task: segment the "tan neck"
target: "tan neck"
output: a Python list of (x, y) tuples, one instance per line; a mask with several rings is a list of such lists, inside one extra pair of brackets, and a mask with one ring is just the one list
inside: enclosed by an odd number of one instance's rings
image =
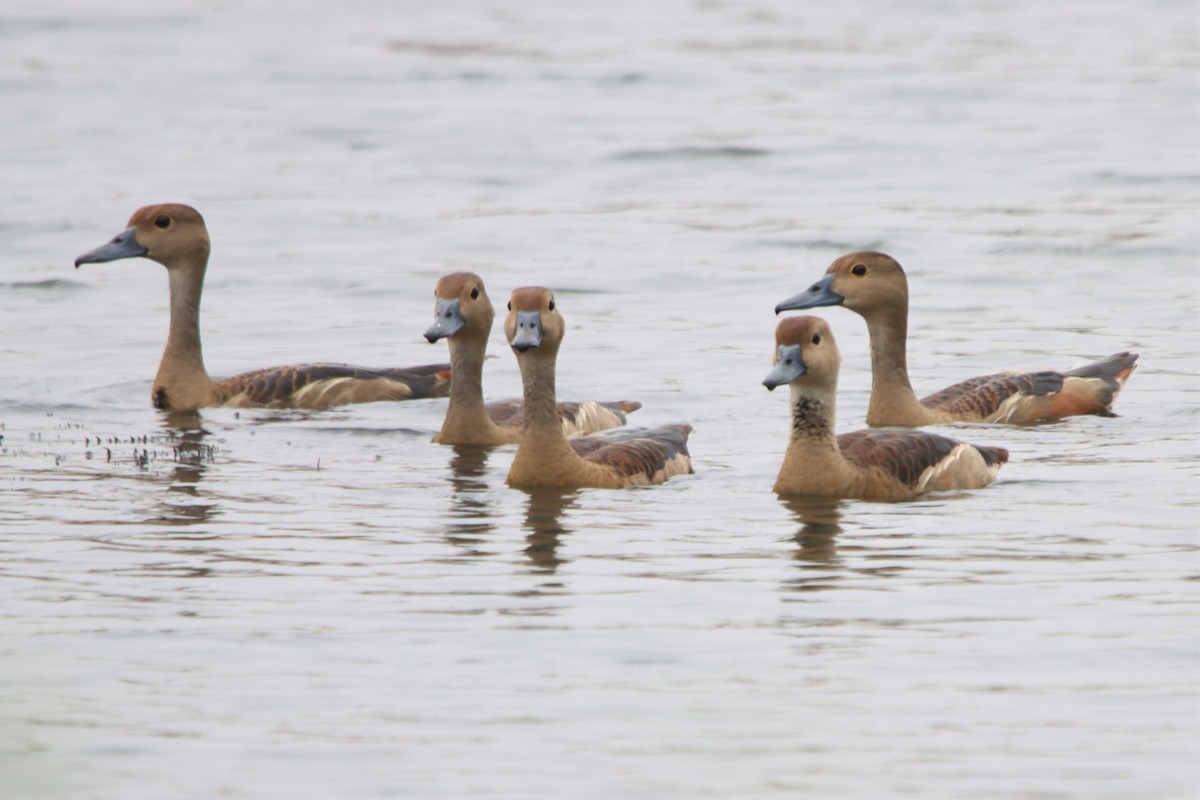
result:
[(499, 444), (516, 442), (519, 436), (519, 430), (502, 428), (494, 423), (488, 414), (482, 392), (482, 369), (486, 354), (486, 337), (467, 337), (455, 336), (448, 339), (451, 363), (451, 387), (446, 416), (442, 426), (434, 441), (444, 443)]
[(855, 471), (841, 454), (835, 431), (836, 407), (836, 385), (820, 389), (793, 385), (791, 393), (791, 432), (788, 446), (775, 486), (775, 491), (784, 494), (801, 494), (843, 496), (855, 481)]
[(199, 309), (204, 277), (204, 268), (196, 269), (169, 269), (170, 295), (170, 326), (167, 342), (154, 384), (155, 403), (161, 405), (159, 398), (165, 395), (165, 406), (174, 409), (193, 409), (215, 404), (216, 385), (206, 371), (203, 359), (199, 325)]
[(521, 442), (535, 442), (539, 448), (552, 448), (551, 452), (565, 453), (577, 459), (574, 451), (570, 449), (557, 412), (556, 391), (556, 367), (554, 359), (543, 353), (528, 353), (521, 361), (521, 367), (524, 396), (524, 421)]
[(524, 422), (516, 454), (507, 481), (514, 486), (619, 486), (623, 483), (616, 475), (598, 465), (584, 461), (570, 446), (558, 415), (555, 388), (555, 353), (530, 351), (519, 358), (524, 390)]
[(868, 425), (903, 425), (916, 426), (937, 422), (937, 416), (920, 404), (911, 386), (906, 364), (907, 307), (867, 317), (871, 353), (872, 373), (872, 387), (867, 416)]

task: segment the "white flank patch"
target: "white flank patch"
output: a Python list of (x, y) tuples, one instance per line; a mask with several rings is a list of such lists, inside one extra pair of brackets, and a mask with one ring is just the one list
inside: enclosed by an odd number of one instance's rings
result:
[(349, 377), (338, 377), (306, 385), (302, 387), (292, 395), (291, 404), (301, 408), (320, 408), (339, 403), (337, 396), (343, 389), (349, 391), (353, 389), (353, 384), (362, 382), (355, 378)]
[(1022, 409), (1028, 398), (1024, 393), (1019, 392), (1012, 395), (1005, 400), (992, 415), (988, 421), (996, 423), (1009, 423), (1015, 414)]
[(960, 443), (938, 463), (925, 470), (917, 484), (916, 491), (922, 493), (930, 491), (979, 488), (992, 482), (1000, 466), (999, 462), (993, 467), (988, 466), (977, 449), (971, 445)]
[(618, 427), (622, 424), (620, 418), (610, 410), (593, 401), (584, 401), (578, 404), (576, 418), (570, 428), (565, 430), (568, 437), (582, 435)]
[(683, 474), (689, 474), (691, 470), (690, 458), (680, 453), (668, 460), (662, 469), (658, 470), (650, 479), (650, 483), (655, 484), (659, 484), (664, 482), (671, 477)]
[(235, 408), (246, 408), (253, 407), (254, 404), (250, 403), (245, 392), (240, 392), (225, 401), (221, 406)]

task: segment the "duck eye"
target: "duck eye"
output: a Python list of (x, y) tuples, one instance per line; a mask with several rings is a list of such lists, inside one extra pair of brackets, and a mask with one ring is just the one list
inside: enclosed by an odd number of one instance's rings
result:
[(478, 287), (473, 287), (470, 293), (471, 299), (477, 299), (479, 295), (479, 291)]
[(510, 312), (512, 309), (512, 304), (510, 300), (507, 305), (507, 308)]
[(820, 333), (814, 333), (812, 337), (812, 343), (815, 345), (819, 345), (821, 341), (821, 337)]
[(865, 265), (861, 264), (857, 264), (852, 267), (851, 272), (856, 276), (862, 276), (866, 274), (866, 269)]
[(162, 214), (156, 217), (154, 224), (158, 227), (165, 229), (171, 224), (171, 219), (167, 214)]
[(553, 311), (555, 308), (555, 303), (553, 299), (551, 299), (548, 304), (548, 310)]

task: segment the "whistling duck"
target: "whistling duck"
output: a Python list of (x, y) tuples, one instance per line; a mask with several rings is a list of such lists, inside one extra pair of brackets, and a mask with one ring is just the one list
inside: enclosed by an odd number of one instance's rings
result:
[(934, 425), (944, 422), (1009, 422), (1015, 425), (1084, 414), (1112, 416), (1112, 403), (1139, 361), (1136, 353), (1119, 353), (1067, 372), (1004, 372), (963, 381), (918, 401), (908, 380), (907, 354), (908, 318), (908, 281), (897, 260), (883, 253), (865, 252), (844, 255), (829, 266), (825, 276), (800, 293), (775, 306), (775, 313), (819, 306), (844, 306), (863, 316), (871, 338), (871, 399), (865, 421), (872, 426), (896, 425), (907, 426)]
[(568, 439), (562, 430), (555, 401), (556, 357), (566, 328), (563, 318), (557, 309), (553, 293), (544, 287), (526, 287), (513, 290), (504, 331), (519, 363), (524, 391), (525, 417), (518, 448), (506, 481), (513, 487), (608, 488), (661, 483), (673, 476), (692, 472), (687, 442), (692, 427), (682, 423), (650, 429), (620, 430)]
[(929, 491), (979, 488), (991, 483), (1009, 455), (1003, 448), (966, 444), (937, 434), (907, 429), (866, 430), (835, 436), (837, 380), (841, 357), (827, 322), (817, 317), (803, 316), (782, 320), (777, 327), (773, 370), (762, 382), (770, 390), (785, 384), (790, 386), (792, 418), (790, 440), (774, 489), (780, 495), (810, 495), (888, 501), (908, 499)]
[(189, 410), (217, 406), (321, 409), (344, 404), (444, 396), (449, 393), (448, 363), (407, 368), (370, 369), (338, 364), (309, 364), (261, 369), (221, 380), (210, 378), (203, 361), (199, 324), (199, 308), (210, 248), (209, 236), (202, 216), (194, 209), (181, 203), (146, 206), (133, 214), (126, 229), (109, 242), (77, 258), (74, 266), (138, 257), (153, 259), (168, 269), (170, 296), (170, 323), (168, 339), (153, 386), (152, 402), (162, 410)]
[(1069, 371), (1010, 372), (978, 377), (959, 383), (918, 401), (909, 381), (906, 363), (908, 287), (904, 271), (896, 260), (882, 253), (866, 251), (847, 254), (834, 261), (823, 278), (803, 292), (777, 305), (776, 312), (840, 304), (864, 317), (868, 325), (872, 365), (872, 389), (866, 421), (870, 426), (916, 426), (958, 421), (1020, 424), (1086, 414), (1112, 416), (1111, 405), (1135, 367), (1138, 354), (1123, 352)]
[[(455, 272), (442, 277), (436, 285), (435, 322), (424, 334), (430, 344), (447, 337), (450, 350), (451, 366), (450, 398), (443, 426), (433, 439), (435, 443), (493, 445), (514, 444), (519, 440), (524, 410), (521, 399), (484, 403), (482, 391), (482, 370), (488, 339), (494, 319), (494, 311), (481, 277), (470, 272)], [(628, 401), (610, 402), (558, 402), (558, 412), (564, 432), (568, 437), (625, 425), (625, 414), (641, 408), (641, 403)]]

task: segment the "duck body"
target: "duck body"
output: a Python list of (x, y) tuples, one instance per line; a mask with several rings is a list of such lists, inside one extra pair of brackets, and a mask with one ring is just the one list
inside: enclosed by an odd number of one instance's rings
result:
[(806, 495), (884, 501), (907, 500), (932, 491), (982, 488), (992, 482), (1001, 466), (1008, 461), (1008, 452), (1002, 448), (969, 444), (929, 432), (898, 428), (858, 431), (837, 436), (835, 432), (837, 375), (841, 359), (827, 322), (816, 317), (802, 316), (783, 320), (776, 329), (775, 367), (763, 382), (770, 390), (787, 383), (791, 394), (791, 437), (773, 490), (782, 495)]
[[(447, 364), (435, 364), (405, 368), (372, 369), (340, 364), (310, 364), (259, 369), (215, 382), (214, 401), (203, 405), (245, 408), (276, 408), (323, 409), (341, 405), (383, 401), (401, 401), (416, 398), (443, 396), (447, 393)], [(167, 390), (156, 383), (153, 399), (155, 406), (161, 409), (173, 409)]]
[[(636, 401), (557, 401), (556, 406), (564, 432), (569, 438), (618, 428), (627, 424), (627, 415), (641, 408), (641, 403)], [(512, 429), (518, 436), (525, 417), (523, 398), (489, 402), (485, 405), (490, 418), (499, 426)]]
[[(499, 445), (514, 444), (519, 441), (525, 414), (524, 400), (517, 399), (485, 403), (482, 391), (482, 370), (487, 344), (494, 318), (494, 310), (481, 278), (470, 272), (457, 272), (441, 277), (435, 290), (435, 322), (423, 335), (432, 343), (444, 337), (448, 340), (451, 359), (451, 377), (450, 399), (443, 425), (432, 441), (443, 444)], [(627, 414), (641, 407), (640, 403), (629, 401), (597, 402), (557, 402), (556, 409), (565, 436), (575, 436), (625, 425)]]
[(884, 253), (867, 251), (847, 254), (834, 261), (821, 280), (775, 307), (777, 312), (840, 304), (863, 316), (869, 328), (872, 370), (872, 389), (866, 421), (871, 426), (917, 426), (955, 422), (1022, 424), (1088, 414), (1112, 416), (1112, 404), (1136, 366), (1138, 355), (1125, 351), (1069, 371), (1006, 372), (969, 379), (918, 400), (909, 381), (906, 359), (908, 288), (905, 273), (897, 261)]
[(199, 327), (199, 308), (211, 245), (203, 217), (193, 208), (180, 204), (161, 204), (140, 208), (131, 218), (126, 229), (109, 242), (75, 259), (75, 266), (139, 257), (152, 259), (167, 267), (170, 293), (170, 326), (166, 345), (152, 389), (152, 403), (162, 410), (190, 410), (218, 406), (321, 409), (344, 404), (444, 396), (450, 392), (449, 364), (435, 364), (406, 368), (370, 369), (340, 364), (308, 364), (261, 369), (220, 380), (213, 379), (205, 369)]
[(562, 451), (559, 442), (541, 441), (532, 436), (522, 455), (520, 446), (508, 477), (508, 484), (522, 487), (619, 488), (630, 486), (661, 484), (672, 476), (692, 473), (687, 441), (693, 429), (688, 424), (670, 424), (651, 428), (623, 429), (606, 431), (570, 438), (566, 442), (575, 458)]
[(619, 430), (568, 439), (561, 424), (555, 399), (556, 357), (566, 327), (548, 288), (527, 287), (514, 290), (505, 324), (506, 335), (517, 356), (521, 370), (524, 393), (524, 419), (517, 452), (506, 481), (513, 487), (610, 488), (661, 483), (674, 476), (693, 472), (686, 442), (693, 428), (686, 424), (672, 424), (649, 429)]

